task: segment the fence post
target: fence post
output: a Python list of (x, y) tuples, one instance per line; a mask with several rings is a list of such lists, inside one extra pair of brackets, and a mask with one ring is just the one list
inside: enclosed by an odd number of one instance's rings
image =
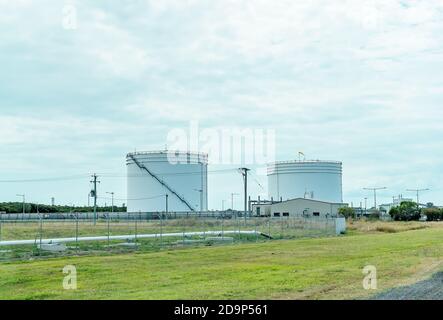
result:
[(138, 217), (136, 214), (135, 219), (135, 240), (136, 250), (137, 248), (137, 238), (138, 228), (137, 230), (138, 224)]
[(160, 249), (162, 249), (163, 245), (162, 232), (163, 234), (163, 214), (161, 214), (160, 217), (161, 222), (160, 231)]
[(107, 236), (108, 240), (107, 238), (108, 249), (110, 249), (110, 216), (108, 212), (107, 219), (108, 217), (107, 222)]
[(206, 219), (204, 215), (202, 216), (200, 213), (201, 218), (203, 222), (203, 237), (206, 238)]
[(241, 243), (241, 239), (240, 226), (240, 220), (237, 216), (238, 233), (238, 238)]
[(39, 247), (39, 251), (41, 250), (42, 240), (43, 226), (43, 222), (42, 215), (39, 215), (40, 221), (40, 232)]
[(222, 213), (221, 217), (222, 221), (221, 223), (222, 233), (222, 240), (224, 237), (224, 213)]
[(269, 241), (271, 238), (271, 217), (268, 217), (268, 231)]
[(185, 238), (186, 222), (187, 216), (183, 216), (183, 234), (182, 243), (184, 247), (185, 244)]
[(255, 230), (256, 242), (258, 242), (258, 237), (257, 228), (258, 230), (257, 225), (257, 219), (259, 218), (255, 217), (254, 221), (255, 219)]
[(76, 213), (76, 232), (75, 236), (76, 240), (76, 244), (77, 254), (79, 250), (78, 241), (78, 230), (79, 228), (78, 213)]

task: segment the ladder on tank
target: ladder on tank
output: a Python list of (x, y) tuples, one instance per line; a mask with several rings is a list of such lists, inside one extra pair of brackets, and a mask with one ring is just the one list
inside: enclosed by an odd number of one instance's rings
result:
[(156, 175), (152, 172), (144, 165), (139, 162), (133, 155), (129, 155), (129, 156), (140, 169), (144, 170), (152, 177), (156, 180), (162, 185), (170, 192), (173, 194), (182, 202), (192, 211), (195, 211), (195, 209), (181, 196), (174, 190)]

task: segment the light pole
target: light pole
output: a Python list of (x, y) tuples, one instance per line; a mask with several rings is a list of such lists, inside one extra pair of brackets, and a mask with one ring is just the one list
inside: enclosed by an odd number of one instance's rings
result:
[[(108, 212), (107, 223), (107, 230), (108, 238), (107, 242), (108, 244), (108, 248), (110, 248), (110, 216)], [(112, 207), (111, 210), (112, 216), (114, 212), (114, 192), (106, 192), (106, 194), (110, 194), (111, 196), (111, 203)]]
[(388, 188), (386, 187), (378, 187), (374, 188), (362, 188), (365, 190), (373, 191), (374, 193), (374, 208), (377, 212), (377, 191), (380, 190), (384, 190)]
[(416, 192), (417, 204), (418, 209), (420, 207), (419, 198), (419, 193), (421, 192), (428, 191), (431, 189), (427, 188), (425, 189), (407, 189), (406, 191), (412, 192)]
[(252, 170), (251, 169), (243, 167), (244, 168), (239, 168), (239, 170), (241, 173), (243, 178), (244, 184), (244, 217), (245, 225), (246, 225), (248, 210), (247, 200), (248, 198), (248, 186), (247, 188), (248, 182), (248, 171)]
[(15, 196), (22, 197), (23, 201), (23, 207), (22, 216), (22, 220), (24, 219), (25, 213), (25, 195), (23, 194), (18, 194)]
[(111, 196), (112, 205), (111, 212), (114, 213), (114, 194), (116, 193), (112, 192), (106, 192), (106, 194), (110, 194)]

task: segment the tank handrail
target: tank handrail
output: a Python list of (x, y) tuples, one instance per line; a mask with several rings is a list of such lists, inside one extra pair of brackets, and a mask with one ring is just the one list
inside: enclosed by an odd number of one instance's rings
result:
[(297, 163), (299, 164), (306, 163), (323, 163), (328, 164), (326, 163), (338, 164), (342, 164), (342, 162), (341, 161), (329, 160), (290, 160), (286, 161), (278, 161), (272, 162), (267, 164), (268, 166), (282, 164), (293, 164)]
[(132, 152), (127, 154), (127, 157), (141, 155), (160, 154), (176, 154), (178, 153), (180, 155), (195, 155), (202, 156), (207, 158), (208, 156), (208, 154), (203, 152), (191, 151), (178, 151), (166, 150), (162, 150), (160, 151), (140, 151)]

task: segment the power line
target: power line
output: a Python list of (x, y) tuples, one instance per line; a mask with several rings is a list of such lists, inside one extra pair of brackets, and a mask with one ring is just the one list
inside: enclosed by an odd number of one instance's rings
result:
[(259, 187), (263, 190), (264, 190), (264, 188), (262, 184), (258, 181), (258, 177), (259, 179), (258, 175), (256, 175), (253, 171), (249, 171), (255, 176), (254, 180)]
[[(120, 174), (106, 173), (100, 173), (99, 172), (100, 176), (109, 178), (110, 177), (146, 177), (146, 174), (124, 174), (118, 173)], [(171, 172), (159, 173), (155, 172), (156, 175), (161, 176), (166, 176), (187, 175), (200, 175), (203, 173), (200, 171), (196, 172)], [(237, 171), (238, 169), (236, 168), (234, 169), (228, 169), (212, 170), (208, 170), (207, 173), (227, 173), (231, 172), (233, 173)]]
[[(80, 175), (64, 176), (60, 177), (42, 178), (17, 179), (4, 180), (0, 180), (0, 183), (23, 183), (46, 182), (61, 181), (74, 180), (78, 180), (86, 178), (90, 176), (89, 174), (78, 174)], [(146, 177), (146, 174), (137, 174), (105, 173), (96, 173), (104, 178), (115, 178), (138, 177)], [(156, 173), (157, 175), (162, 176), (168, 176), (191, 175), (202, 175), (201, 171), (197, 172), (192, 172)], [(234, 169), (230, 169), (210, 170), (206, 173), (216, 174), (227, 173), (231, 172), (233, 173), (239, 170), (236, 168)]]
[[(114, 198), (114, 200), (123, 201), (132, 201), (149, 200), (158, 198), (166, 196), (163, 193), (162, 195), (152, 196), (153, 197), (139, 198)], [(107, 197), (98, 197), (98, 199), (103, 199), (110, 200), (113, 198)]]
[(20, 183), (39, 182), (48, 182), (55, 181), (72, 180), (81, 179), (85, 178), (89, 176), (89, 174), (80, 174), (82, 175), (77, 175), (61, 177), (45, 178), (25, 179), (20, 179), (4, 180), (0, 180), (0, 183)]

